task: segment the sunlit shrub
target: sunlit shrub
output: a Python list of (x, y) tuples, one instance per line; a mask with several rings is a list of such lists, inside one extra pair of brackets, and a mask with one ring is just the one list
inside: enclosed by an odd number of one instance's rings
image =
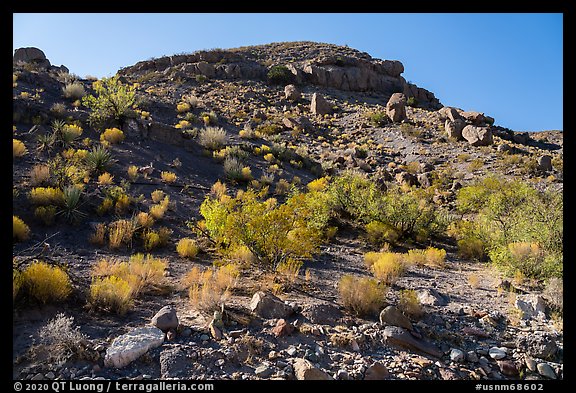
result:
[(350, 311), (359, 316), (371, 316), (376, 314), (381, 311), (382, 307), (386, 304), (386, 297), (387, 288), (372, 278), (366, 277), (358, 277), (350, 275), (343, 275), (339, 281), (338, 287), (341, 303)]
[(186, 258), (193, 259), (198, 253), (199, 249), (196, 243), (193, 239), (187, 238), (181, 238), (177, 244), (176, 249), (179, 255)]
[(13, 240), (16, 241), (24, 241), (28, 239), (30, 235), (30, 229), (26, 223), (20, 218), (16, 216), (13, 216)]
[(43, 304), (65, 300), (69, 296), (72, 291), (72, 287), (68, 275), (60, 268), (56, 266), (51, 266), (44, 262), (34, 262), (25, 269), (22, 274), (24, 286), (28, 295)]

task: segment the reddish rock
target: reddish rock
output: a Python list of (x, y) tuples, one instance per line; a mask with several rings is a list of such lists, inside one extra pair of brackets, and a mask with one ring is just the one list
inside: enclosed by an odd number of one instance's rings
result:
[(279, 319), (276, 324), (276, 326), (272, 329), (272, 333), (277, 337), (279, 337), (289, 335), (294, 331), (294, 327), (283, 319)]
[(516, 365), (513, 361), (507, 360), (499, 360), (497, 362), (501, 372), (503, 375), (510, 376), (514, 377), (519, 375), (519, 371)]

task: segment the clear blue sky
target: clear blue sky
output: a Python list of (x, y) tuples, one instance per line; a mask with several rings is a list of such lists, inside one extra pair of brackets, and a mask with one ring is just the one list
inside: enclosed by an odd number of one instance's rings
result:
[(65, 64), (74, 74), (102, 77), (114, 75), (118, 69), (153, 57), (213, 48), (225, 48), (285, 41), (317, 41), (349, 46), (368, 53), (375, 58), (400, 60), (405, 66), (404, 78), (435, 93), (444, 105), (484, 112), (496, 119), (496, 124), (518, 131), (534, 131), (563, 128), (563, 14), (345, 14), (87, 14), (13, 14), (13, 48), (32, 46), (42, 49), (53, 65)]

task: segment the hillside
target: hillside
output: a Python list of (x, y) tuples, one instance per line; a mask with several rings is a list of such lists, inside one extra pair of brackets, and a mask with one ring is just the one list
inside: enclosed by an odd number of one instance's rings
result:
[[(400, 61), (375, 59), (352, 48), (308, 42), (293, 42), (182, 54), (147, 60), (121, 70), (110, 80), (85, 79), (52, 64), (38, 48), (17, 49), (13, 65), (13, 213), (14, 217), (13, 258), (13, 379), (22, 379), (360, 379), (479, 379), (502, 380), (563, 379), (562, 250), (563, 132), (526, 133), (495, 126), (496, 120), (476, 108), (445, 108), (434, 93), (405, 81)], [(135, 348), (120, 347), (118, 337), (131, 333)]]

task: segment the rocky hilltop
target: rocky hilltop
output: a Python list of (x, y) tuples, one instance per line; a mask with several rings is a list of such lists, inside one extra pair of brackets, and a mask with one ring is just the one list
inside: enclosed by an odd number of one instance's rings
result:
[(403, 79), (404, 65), (396, 60), (379, 60), (351, 48), (310, 42), (288, 42), (224, 50), (214, 49), (147, 60), (122, 69), (110, 80), (76, 76), (64, 66), (54, 67), (39, 48), (17, 49), (13, 64), (13, 379), (141, 379), (328, 380), (563, 380), (562, 236), (563, 132), (526, 133), (495, 126), (495, 119), (478, 108), (443, 107), (434, 94)]

